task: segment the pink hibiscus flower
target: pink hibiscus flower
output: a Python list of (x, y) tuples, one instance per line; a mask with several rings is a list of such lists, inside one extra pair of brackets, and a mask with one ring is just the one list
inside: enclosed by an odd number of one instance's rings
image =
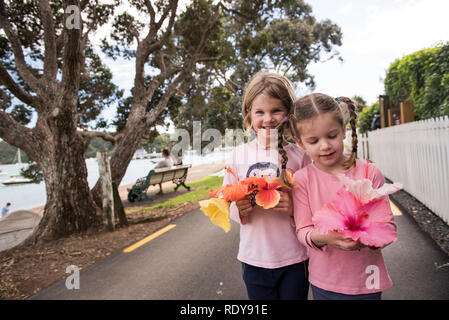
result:
[(372, 189), (372, 183), (369, 179), (353, 180), (344, 176), (339, 176), (340, 180), (344, 183), (344, 187), (339, 190), (331, 203), (327, 203), (318, 211), (314, 215), (312, 219), (313, 223), (320, 233), (325, 234), (331, 231), (337, 231), (341, 232), (343, 236), (357, 240), (366, 245), (374, 247), (382, 247), (395, 241), (397, 236), (394, 225), (390, 223), (392, 218), (390, 205), (388, 200), (385, 196), (399, 190), (402, 186), (399, 184), (386, 184), (378, 189)]

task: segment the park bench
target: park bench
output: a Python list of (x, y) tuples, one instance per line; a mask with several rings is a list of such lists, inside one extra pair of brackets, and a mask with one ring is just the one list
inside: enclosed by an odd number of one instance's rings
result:
[(184, 184), (186, 179), (188, 170), (192, 165), (177, 165), (179, 166), (165, 167), (151, 170), (146, 177), (139, 178), (133, 186), (129, 191), (128, 195), (128, 199), (130, 202), (139, 201), (144, 197), (148, 200), (154, 200), (146, 194), (146, 190), (152, 185), (156, 185), (160, 183), (171, 181), (176, 184), (175, 191), (181, 186), (185, 187), (190, 192), (190, 187)]

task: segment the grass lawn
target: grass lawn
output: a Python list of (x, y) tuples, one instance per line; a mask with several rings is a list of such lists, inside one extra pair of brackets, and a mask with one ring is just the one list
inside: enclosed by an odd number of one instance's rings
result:
[(211, 189), (217, 189), (222, 186), (223, 178), (224, 177), (208, 176), (204, 178), (196, 181), (188, 183), (191, 188), (191, 191), (164, 202), (149, 207), (139, 208), (134, 208), (126, 209), (126, 213), (130, 213), (138, 210), (139, 211), (143, 210), (146, 211), (159, 208), (165, 207), (169, 207), (187, 202), (194, 203), (209, 197), (208, 194)]

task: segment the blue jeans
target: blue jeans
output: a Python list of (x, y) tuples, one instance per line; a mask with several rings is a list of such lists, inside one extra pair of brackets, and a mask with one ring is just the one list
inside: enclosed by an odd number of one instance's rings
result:
[(247, 290), (248, 296), (250, 300), (307, 300), (307, 296), (309, 287), (308, 276), (308, 259), (306, 261), (283, 267), (272, 269), (263, 268), (254, 266), (242, 262), (243, 277)]
[(313, 285), (311, 285), (314, 300), (381, 300), (381, 292), (374, 293), (370, 294), (363, 294), (351, 295), (334, 292), (325, 290), (317, 287)]

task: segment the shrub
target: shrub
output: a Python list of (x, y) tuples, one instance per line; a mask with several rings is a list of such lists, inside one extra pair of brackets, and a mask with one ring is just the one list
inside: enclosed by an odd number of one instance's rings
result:
[(394, 106), (399, 106), (400, 101), (413, 101), (415, 108), (415, 116), (416, 120), (449, 115), (449, 41), (448, 43), (431, 48), (418, 51), (393, 62), (388, 69), (384, 83), (386, 93), (390, 98)]

